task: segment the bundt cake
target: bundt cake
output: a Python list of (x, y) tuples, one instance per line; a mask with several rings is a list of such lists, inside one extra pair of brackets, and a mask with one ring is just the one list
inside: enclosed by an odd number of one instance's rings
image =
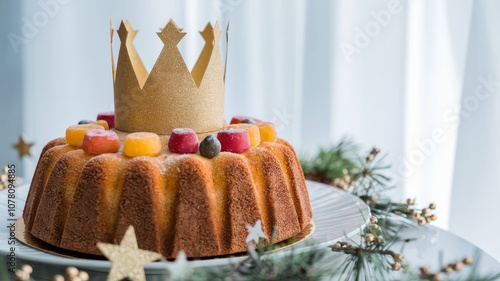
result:
[[(129, 225), (134, 225), (140, 248), (158, 252), (167, 257), (175, 257), (180, 250), (184, 250), (188, 257), (204, 257), (244, 252), (246, 248), (247, 225), (253, 225), (259, 218), (262, 222), (263, 231), (274, 243), (291, 237), (299, 233), (310, 223), (312, 214), (303, 174), (293, 149), (285, 140), (277, 139), (272, 142), (263, 142), (241, 154), (222, 151), (211, 160), (198, 154), (178, 154), (170, 152), (167, 146), (169, 135), (160, 136), (163, 150), (155, 157), (145, 156), (131, 158), (123, 155), (123, 144), (119, 152), (93, 155), (78, 147), (68, 145), (64, 138), (54, 140), (47, 144), (41, 153), (23, 214), (26, 230), (39, 239), (60, 248), (96, 255), (101, 255), (96, 246), (96, 242), (119, 243)], [(128, 134), (116, 130), (122, 144)]]

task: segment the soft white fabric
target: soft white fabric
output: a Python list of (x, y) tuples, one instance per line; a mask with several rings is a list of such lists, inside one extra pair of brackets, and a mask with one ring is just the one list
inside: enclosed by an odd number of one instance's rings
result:
[[(482, 80), (500, 81), (498, 50), (500, 46), (498, 31), (500, 4), (494, 0), (372, 0), (307, 1), (303, 0), (219, 0), (123, 1), (23, 0), (21, 5), (0, 3), (0, 26), (2, 63), (0, 79), (11, 86), (1, 91), (0, 120), (14, 117), (19, 124), (7, 124), (5, 137), (0, 140), (0, 165), (18, 161), (10, 146), (21, 132), (36, 143), (32, 151), (37, 156), (46, 142), (63, 134), (66, 127), (83, 119), (93, 119), (98, 112), (111, 110), (113, 106), (109, 42), (109, 20), (116, 29), (120, 19), (129, 19), (134, 27), (141, 30), (134, 43), (149, 70), (153, 66), (162, 45), (154, 33), (171, 17), (189, 33), (179, 46), (189, 65), (193, 65), (202, 47), (201, 37), (197, 33), (208, 20), (231, 21), (226, 97), (226, 118), (236, 115), (250, 115), (275, 122), (281, 136), (291, 141), (301, 155), (313, 152), (347, 135), (369, 148), (373, 144), (389, 154), (386, 162), (393, 163), (391, 171), (396, 189), (390, 193), (397, 200), (415, 196), (420, 204), (437, 202), (438, 225), (450, 229), (476, 243), (500, 259), (500, 244), (494, 235), (500, 231), (500, 226), (487, 216), (498, 212), (499, 182), (497, 171), (499, 134), (497, 84)], [(24, 29), (29, 38), (20, 45), (20, 54), (15, 54), (6, 38), (9, 33), (22, 34)], [(25, 176), (32, 175), (38, 157), (23, 160)], [(494, 86), (484, 87), (474, 100), (476, 87), (485, 84)]]
[(478, 1), (473, 4), (465, 68), (461, 104), (461, 124), (457, 140), (457, 147), (451, 197), (450, 229), (478, 245), (492, 254), (495, 258), (500, 259), (500, 244), (497, 234), (500, 230), (500, 225), (496, 218), (500, 210), (500, 171), (499, 167), (500, 153), (500, 53), (500, 36), (497, 31), (500, 21), (497, 13), (500, 9), (500, 1)]

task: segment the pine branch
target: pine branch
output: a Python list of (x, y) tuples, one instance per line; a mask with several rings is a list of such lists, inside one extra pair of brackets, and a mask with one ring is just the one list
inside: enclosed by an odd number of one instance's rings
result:
[[(370, 208), (372, 213), (380, 217), (391, 220), (388, 224), (394, 223), (407, 226), (416, 223), (419, 225), (423, 225), (437, 219), (437, 215), (431, 214), (430, 210), (435, 209), (435, 204), (429, 204), (429, 208), (419, 209), (415, 206), (414, 199), (408, 199), (406, 203), (395, 202), (384, 196), (384, 192), (393, 188), (390, 184), (390, 178), (383, 173), (391, 166), (384, 163), (387, 155), (381, 155), (379, 148), (373, 148), (363, 157), (359, 156), (359, 145), (355, 144), (351, 141), (345, 138), (338, 144), (333, 146), (329, 149), (320, 149), (319, 153), (312, 159), (301, 160), (306, 178), (310, 180), (322, 182), (348, 191), (362, 199)], [(392, 215), (396, 215), (398, 219), (394, 221)], [(403, 221), (399, 220), (401, 217)]]

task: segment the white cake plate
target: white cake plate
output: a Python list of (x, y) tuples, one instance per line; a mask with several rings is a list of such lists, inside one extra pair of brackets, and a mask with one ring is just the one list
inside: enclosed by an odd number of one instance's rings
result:
[[(306, 181), (312, 207), (315, 229), (313, 233), (305, 242), (293, 247), (294, 251), (305, 251), (315, 249), (315, 247), (329, 245), (345, 236), (349, 237), (357, 233), (368, 223), (370, 215), (369, 207), (357, 197), (339, 189), (318, 182)], [(67, 258), (46, 253), (29, 247), (16, 240), (15, 251), (17, 263), (27, 263), (35, 267), (34, 277), (37, 281), (46, 280), (52, 280), (53, 274), (62, 274), (67, 266), (75, 266), (90, 273), (108, 272), (111, 266), (109, 261)], [(8, 242), (9, 232), (7, 227), (10, 223), (7, 204), (8, 200), (6, 189), (0, 192), (0, 220), (5, 226), (0, 227), (0, 253), (3, 257), (10, 252)], [(226, 265), (243, 260), (245, 256), (229, 257), (189, 261), (189, 266), (193, 268), (200, 267), (208, 267)], [(161, 280), (166, 271), (165, 263), (158, 262), (148, 264), (144, 267), (149, 280)], [(16, 188), (16, 217), (21, 216), (29, 188), (29, 184)], [(91, 280), (105, 280), (105, 274), (96, 277)], [(291, 249), (286, 249), (275, 254), (282, 254)]]

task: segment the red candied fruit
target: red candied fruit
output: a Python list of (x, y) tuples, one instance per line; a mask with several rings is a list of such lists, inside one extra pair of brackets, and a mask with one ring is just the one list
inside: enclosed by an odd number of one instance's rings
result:
[(186, 128), (177, 128), (172, 131), (168, 144), (169, 151), (180, 154), (190, 154), (198, 152), (198, 138), (196, 134), (192, 129)]
[(238, 124), (245, 120), (252, 120), (254, 123), (263, 122), (259, 119), (247, 116), (235, 116), (231, 119), (230, 124)]
[(237, 128), (226, 128), (222, 130), (217, 134), (217, 138), (221, 144), (221, 151), (225, 152), (240, 153), (245, 152), (250, 149), (250, 144), (249, 135), (247, 131), (243, 129)]
[(83, 150), (88, 153), (97, 155), (107, 153), (115, 153), (119, 151), (120, 145), (120, 141), (117, 135), (114, 131), (108, 131), (101, 129), (92, 129), (87, 131), (84, 137), (82, 147)]
[(114, 112), (106, 112), (102, 113), (99, 113), (97, 117), (97, 120), (103, 120), (107, 122), (109, 126), (109, 129), (111, 129), (115, 128), (115, 116)]

